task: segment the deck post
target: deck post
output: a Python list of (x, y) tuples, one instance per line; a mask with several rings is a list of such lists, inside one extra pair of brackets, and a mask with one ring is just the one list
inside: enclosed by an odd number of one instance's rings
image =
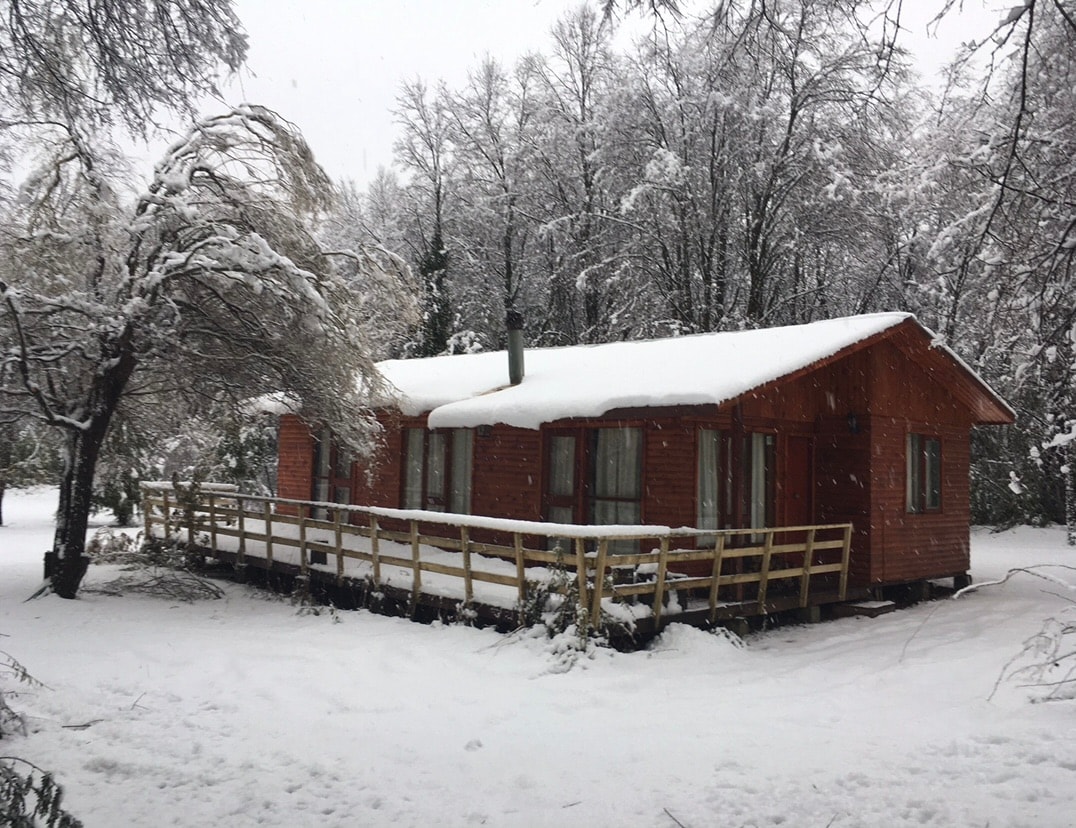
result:
[[(188, 549), (194, 546), (195, 536), (194, 523), (195, 525), (194, 505), (193, 501), (194, 495), (194, 488), (193, 484), (188, 490), (186, 495), (183, 499), (183, 516), (187, 531), (187, 543)], [(179, 499), (177, 493), (177, 500)]]
[(216, 523), (216, 498), (213, 492), (207, 492), (208, 510), (208, 516), (210, 532), (210, 547), (215, 553), (217, 548)]
[(663, 604), (669, 548), (669, 537), (661, 537), (660, 546), (658, 568), (652, 608), (652, 613), (654, 621), (654, 633), (660, 632), (660, 625), (663, 608)]
[(850, 559), (850, 552), (853, 528), (851, 524), (847, 524), (844, 530), (844, 535), (842, 553), (842, 561), (839, 586), (839, 600), (844, 601), (846, 597), (848, 574)]
[(465, 593), (465, 606), (470, 606), (473, 601), (473, 587), (471, 563), (471, 552), (469, 542), (469, 531), (467, 526), (460, 526), (460, 541), (461, 551), (463, 558), (464, 583)]
[(803, 563), (803, 573), (801, 577), (800, 594), (800, 608), (806, 608), (808, 604), (809, 584), (814, 554), (814, 546), (816, 530), (813, 528), (807, 530)]
[(334, 518), (334, 539), (336, 559), (336, 578), (338, 586), (343, 582), (344, 570), (344, 558), (342, 552), (342, 536), (341, 517), (342, 509), (336, 508)]
[(267, 565), (271, 568), (273, 560), (273, 545), (272, 510), (270, 501), (266, 500), (263, 504), (263, 519), (265, 526), (265, 531), (266, 539), (265, 544)]
[(194, 546), (195, 540), (195, 509), (191, 499), (195, 496), (188, 488), (186, 496), (181, 500), (179, 494), (176, 494), (175, 501), (183, 503), (183, 523), (187, 529), (187, 548)]
[(768, 586), (768, 577), (771, 565), (773, 539), (774, 533), (773, 529), (765, 530), (766, 536), (764, 543), (759, 578), (757, 601), (760, 613), (765, 614), (764, 604), (766, 597)]
[(525, 605), (527, 598), (527, 589), (525, 577), (525, 565), (522, 536), (519, 532), (513, 533), (513, 543), (515, 554), (517, 583), (518, 589), (519, 620), (520, 626), (524, 625), (526, 620), (525, 615)]
[(244, 499), (237, 493), (236, 498), (238, 541), (237, 564), (241, 566), (245, 565), (246, 547), (245, 514)]
[(716, 540), (712, 573), (712, 579), (709, 598), (710, 618), (711, 625), (716, 621), (719, 592), (724, 550), (726, 538), (726, 534), (718, 533)]
[(418, 524), (416, 520), (410, 520), (410, 533), (412, 557), (413, 581), (411, 600), (411, 605), (409, 615), (414, 618), (419, 601), (419, 597), (421, 590), (421, 575), (420, 552)]
[(308, 576), (307, 531), (306, 520), (307, 510), (305, 505), (300, 505), (298, 513), (299, 546), (300, 560), (300, 570), (301, 574), (304, 578)]
[(144, 535), (144, 543), (148, 543), (152, 536), (152, 511), (153, 505), (151, 499), (151, 490), (144, 487), (142, 501), (142, 511), (144, 527), (143, 531)]
[(591, 625), (593, 629), (599, 629), (601, 618), (601, 604), (604, 586), (604, 575), (606, 567), (608, 550), (608, 541), (605, 537), (599, 540), (591, 608)]
[(372, 575), (373, 581), (375, 586), (380, 586), (381, 579), (380, 574), (379, 543), (379, 522), (376, 515), (371, 513), (369, 517), (369, 524), (371, 551)]
[(587, 574), (587, 566), (585, 546), (585, 540), (581, 537), (575, 539), (576, 553), (577, 579), (578, 591), (577, 602), (577, 614), (581, 609), (584, 613), (588, 607)]
[(167, 542), (171, 535), (170, 514), (169, 491), (166, 487), (162, 493), (163, 522), (164, 538)]

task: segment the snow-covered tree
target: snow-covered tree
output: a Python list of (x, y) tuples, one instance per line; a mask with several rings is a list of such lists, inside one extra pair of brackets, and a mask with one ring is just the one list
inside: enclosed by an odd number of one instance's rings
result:
[(459, 243), (454, 244), (453, 285), (457, 308), (465, 325), (501, 336), (507, 311), (517, 309), (533, 321), (544, 301), (545, 287), (541, 277), (539, 232), (535, 222), (534, 156), (532, 151), (536, 137), (535, 75), (532, 62), (524, 59), (511, 73), (487, 56), (470, 75), (465, 88), (449, 97), (448, 104), (455, 155), (455, 186), (460, 207), (451, 228)]
[(83, 573), (82, 555), (97, 463), (116, 411), (125, 397), (195, 396), (237, 406), (260, 394), (281, 394), (311, 418), (332, 428), (338, 440), (360, 452), (376, 434), (378, 426), (363, 404), (382, 390), (366, 342), (379, 310), (366, 302), (362, 286), (367, 280), (406, 294), (407, 268), (381, 250), (325, 251), (312, 233), (312, 223), (330, 207), (333, 189), (296, 129), (273, 113), (255, 106), (245, 106), (199, 123), (166, 153), (146, 191), (127, 210), (114, 195), (103, 172), (107, 156), (74, 132), (58, 131), (53, 159), (31, 181), (24, 210), (26, 224), (4, 242), (13, 274), (0, 283), (0, 323), (7, 332), (3, 376), (16, 378), (0, 389), (0, 407), (31, 413), (64, 434), (66, 454), (61, 484), (52, 587), (61, 597), (74, 597)]
[(449, 115), (446, 110), (443, 90), (432, 94), (421, 80), (405, 84), (398, 100), (397, 119), (404, 132), (396, 144), (397, 157), (411, 176), (410, 201), (407, 218), (412, 249), (411, 258), (422, 284), (423, 303), (421, 324), (410, 352), (415, 356), (431, 356), (444, 352), (452, 333), (453, 310), (449, 289), (449, 271), (450, 257), (446, 230), (451, 170), (453, 162)]
[(634, 298), (617, 279), (627, 261), (622, 257), (621, 228), (614, 215), (617, 201), (615, 189), (616, 148), (608, 142), (611, 114), (608, 105), (619, 82), (618, 57), (612, 46), (611, 33), (594, 10), (583, 6), (557, 22), (552, 29), (553, 44), (550, 56), (534, 56), (539, 126), (533, 152), (539, 210), (537, 217), (544, 242), (545, 268), (549, 278), (548, 306), (541, 327), (542, 338), (554, 343), (599, 342), (624, 336), (623, 319)]
[(214, 91), (221, 71), (236, 71), (245, 59), (247, 42), (229, 0), (7, 0), (0, 8), (0, 129), (9, 129), (14, 124), (57, 122), (88, 132), (122, 125), (138, 136), (145, 136), (161, 113), (178, 111), (193, 116), (196, 99)]
[(49, 430), (41, 428), (39, 424), (27, 419), (21, 419), (17, 422), (0, 422), (0, 526), (4, 524), (3, 509), (4, 496), (6, 491), (55, 481), (60, 467), (58, 446), (53, 434)]

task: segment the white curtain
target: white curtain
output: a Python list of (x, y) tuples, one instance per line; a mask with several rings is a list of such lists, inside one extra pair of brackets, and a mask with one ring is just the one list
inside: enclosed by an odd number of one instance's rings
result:
[(411, 508), (418, 509), (423, 507), (422, 498), (423, 455), (424, 449), (424, 429), (405, 429), (405, 479), (403, 508)]
[(426, 475), (426, 500), (425, 509), (440, 511), (445, 511), (446, 469), (445, 456), (446, 442), (444, 432), (430, 431), (427, 438)]
[(698, 456), (697, 487), (698, 499), (696, 524), (698, 528), (715, 529), (720, 528), (719, 499), (720, 454), (720, 431), (712, 429), (700, 429), (698, 433)]
[(472, 464), (473, 448), (473, 431), (466, 429), (457, 429), (452, 432), (452, 458), (450, 502), (449, 507), (453, 513), (462, 514), (469, 514), (471, 510), (471, 488), (473, 468)]
[(642, 449), (642, 430), (637, 428), (598, 429), (596, 438), (593, 512), (593, 524), (637, 524), (640, 519), (640, 509)]
[(571, 497), (575, 491), (574, 485), (576, 470), (575, 456), (576, 452), (576, 439), (574, 435), (552, 435), (550, 446), (549, 494), (558, 497)]

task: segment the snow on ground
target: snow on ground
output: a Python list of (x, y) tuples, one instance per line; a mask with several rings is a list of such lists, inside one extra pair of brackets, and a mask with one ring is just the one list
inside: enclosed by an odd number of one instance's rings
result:
[[(935, 602), (873, 619), (851, 619), (753, 634), (742, 649), (722, 637), (673, 624), (648, 651), (626, 654), (602, 651), (562, 674), (547, 641), (456, 626), (423, 626), (362, 611), (300, 615), (290, 603), (230, 584), (225, 599), (192, 604), (85, 593), (75, 602), (48, 597), (24, 603), (40, 582), (41, 557), (51, 535), (52, 492), (8, 493), (0, 546), (0, 648), (19, 659), (48, 689), (23, 690), (13, 704), (28, 716), (32, 733), (3, 742), (2, 753), (22, 756), (57, 773), (72, 811), (89, 826), (377, 826), (384, 825), (601, 826), (1071, 826), (1076, 818), (1076, 721), (1072, 702), (1029, 704), (1028, 691), (1007, 683), (988, 701), (1001, 667), (1066, 599), (1047, 583), (1024, 577), (961, 599)], [(1068, 562), (1075, 557), (1058, 530), (1022, 529), (997, 535), (978, 530), (973, 537), (973, 572), (978, 581), (1000, 576), (1012, 565)], [(115, 576), (109, 567), (92, 567), (88, 584)]]

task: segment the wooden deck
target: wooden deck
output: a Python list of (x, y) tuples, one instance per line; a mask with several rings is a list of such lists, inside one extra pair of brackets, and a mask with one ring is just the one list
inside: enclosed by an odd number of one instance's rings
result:
[[(846, 601), (852, 525), (838, 524), (721, 531), (649, 526), (629, 527), (574, 526), (419, 511), (336, 505), (249, 495), (211, 484), (189, 487), (147, 483), (142, 490), (146, 537), (172, 537), (233, 566), (296, 579), (321, 591), (350, 594), (367, 604), (382, 600), (415, 616), (423, 608), (469, 612), (478, 618), (512, 625), (526, 623), (540, 595), (559, 595), (574, 602), (576, 618), (594, 628), (618, 628), (644, 636), (658, 632), (668, 621), (708, 624)], [(628, 541), (642, 552), (615, 554)]]

